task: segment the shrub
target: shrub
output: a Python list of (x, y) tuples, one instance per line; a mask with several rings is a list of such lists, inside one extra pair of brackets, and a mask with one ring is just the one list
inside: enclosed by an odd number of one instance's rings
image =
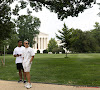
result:
[(43, 53), (48, 53), (48, 50), (43, 50)]
[(40, 53), (40, 50), (37, 50), (37, 53)]

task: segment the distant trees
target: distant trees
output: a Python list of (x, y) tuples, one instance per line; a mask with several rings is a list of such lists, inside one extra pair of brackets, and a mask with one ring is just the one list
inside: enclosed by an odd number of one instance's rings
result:
[(48, 53), (48, 50), (46, 49), (47, 50), (43, 50), (43, 53)]
[(40, 50), (37, 50), (38, 55), (40, 52)]
[(71, 47), (72, 48), (68, 49), (74, 52), (80, 52), (78, 53), (88, 52), (93, 52), (95, 50), (96, 44), (95, 45), (96, 42), (94, 38), (93, 36), (92, 38), (92, 35), (90, 31), (87, 31), (83, 32), (82, 30), (78, 29), (75, 30), (73, 29), (71, 41)]
[(84, 39), (84, 32), (83, 34), (82, 30), (78, 29), (74, 30), (76, 29), (72, 29), (72, 31), (70, 41), (71, 42), (69, 50), (73, 51), (74, 52), (81, 52), (79, 53), (84, 52), (84, 47), (83, 49), (84, 43), (82, 42)]
[(100, 25), (97, 21), (94, 26), (94, 29), (92, 30), (91, 31), (92, 36), (96, 39), (99, 46), (100, 46)]
[(55, 41), (55, 38), (51, 38), (49, 41), (48, 46), (48, 52), (51, 52), (55, 54), (55, 53), (58, 54), (60, 52), (65, 53), (65, 50), (62, 48), (64, 47), (58, 46), (56, 39)]
[(79, 29), (72, 29), (74, 28), (69, 29), (67, 28), (65, 24), (64, 23), (64, 28), (63, 29), (58, 31), (60, 34), (61, 35), (57, 35), (56, 33), (56, 37), (62, 41), (63, 45), (62, 46), (66, 48), (66, 49), (71, 51), (74, 52), (82, 53), (91, 52), (100, 52), (100, 27), (99, 23), (96, 22), (94, 26), (94, 29), (89, 31), (83, 31)]
[(51, 52), (53, 52), (51, 51), (55, 48), (59, 48), (58, 47), (56, 40), (53, 38), (52, 37), (49, 41), (48, 46), (48, 51)]

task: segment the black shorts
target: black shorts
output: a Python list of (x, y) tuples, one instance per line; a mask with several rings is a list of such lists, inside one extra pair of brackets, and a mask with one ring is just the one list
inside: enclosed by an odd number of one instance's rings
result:
[(16, 66), (17, 66), (17, 70), (22, 70), (20, 69), (24, 70), (22, 64), (23, 63), (17, 63)]

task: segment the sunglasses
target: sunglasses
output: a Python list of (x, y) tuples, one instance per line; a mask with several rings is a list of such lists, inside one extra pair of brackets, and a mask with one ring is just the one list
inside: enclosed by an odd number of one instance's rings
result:
[(26, 43), (24, 44), (28, 44), (30, 43)]

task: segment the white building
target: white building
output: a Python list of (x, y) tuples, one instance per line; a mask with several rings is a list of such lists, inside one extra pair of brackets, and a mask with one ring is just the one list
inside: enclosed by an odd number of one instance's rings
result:
[(38, 36), (34, 38), (36, 39), (33, 39), (37, 42), (33, 45), (33, 48), (34, 50), (36, 54), (38, 49), (39, 51), (40, 49), (40, 53), (43, 53), (43, 49), (44, 50), (48, 48), (48, 36), (50, 35), (40, 32)]

